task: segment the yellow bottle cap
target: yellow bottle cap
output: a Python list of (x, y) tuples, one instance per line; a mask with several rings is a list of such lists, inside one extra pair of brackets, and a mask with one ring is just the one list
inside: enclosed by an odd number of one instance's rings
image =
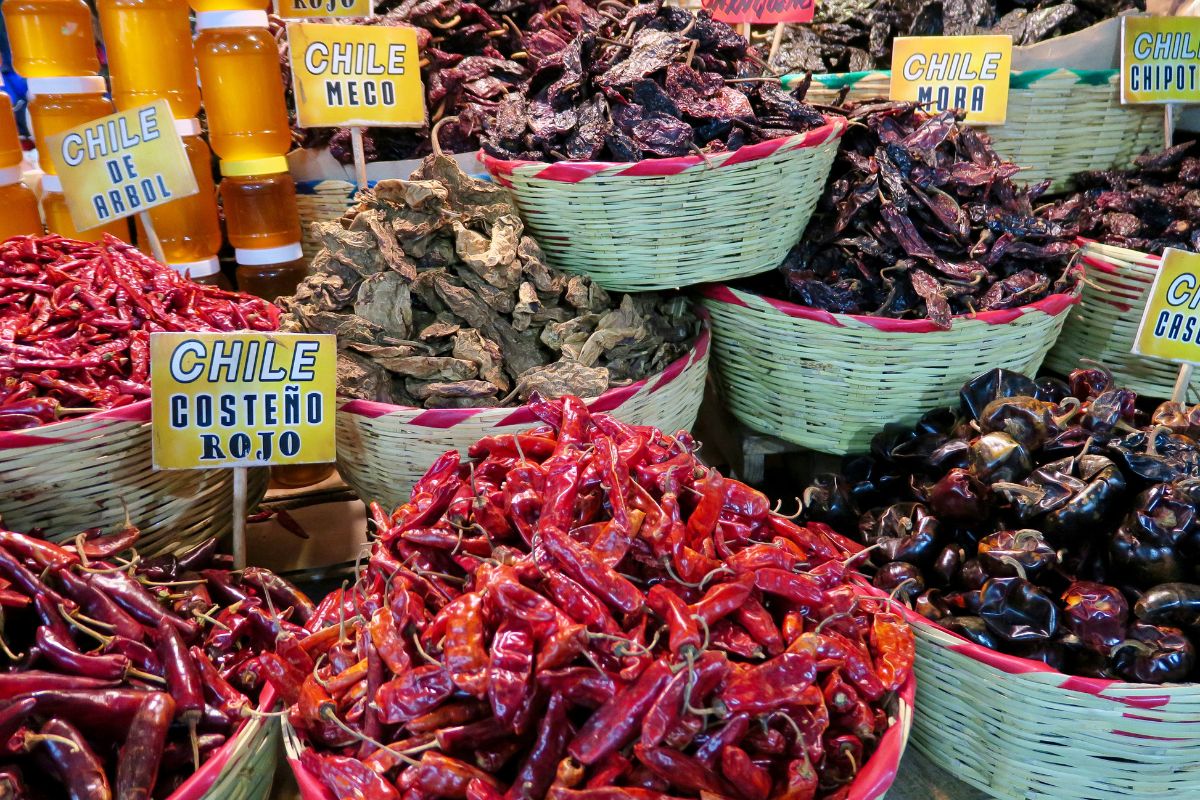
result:
[(236, 177), (284, 173), (288, 172), (288, 164), (285, 156), (274, 156), (264, 158), (236, 161), (220, 160), (220, 173), (226, 177)]

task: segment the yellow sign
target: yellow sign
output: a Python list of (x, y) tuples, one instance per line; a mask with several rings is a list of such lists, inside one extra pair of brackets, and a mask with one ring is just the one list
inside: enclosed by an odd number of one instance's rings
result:
[(97, 119), (47, 139), (47, 146), (60, 179), (74, 226), (78, 231), (85, 231), (198, 192), (198, 187), (167, 101), (161, 100), (151, 105), (128, 110)]
[(373, 3), (369, 0), (275, 0), (276, 14), (282, 19), (359, 18), (374, 16)]
[(1200, 254), (1167, 248), (1149, 292), (1132, 351), (1136, 354), (1179, 362), (1200, 364)]
[(899, 37), (894, 40), (890, 87), (890, 99), (925, 103), (938, 112), (959, 108), (966, 113), (965, 122), (973, 124), (1003, 124), (1006, 118), (1012, 53), (1012, 38), (1006, 35), (974, 35), (970, 36), (951, 36)]
[(425, 124), (424, 94), (421, 81), (416, 30), (409, 27), (364, 26), (290, 23), (287, 27), (293, 85), (298, 123), (302, 127), (380, 126), (419, 127)]
[(245, 332), (223, 333), (160, 332), (151, 334), (152, 435), (154, 467), (161, 469), (211, 468), (330, 462), (335, 458), (334, 418), (336, 386), (336, 344), (334, 335)]
[(1154, 17), (1124, 16), (1122, 21), (1121, 72), (1121, 102), (1131, 104), (1160, 103), (1200, 103), (1200, 17)]

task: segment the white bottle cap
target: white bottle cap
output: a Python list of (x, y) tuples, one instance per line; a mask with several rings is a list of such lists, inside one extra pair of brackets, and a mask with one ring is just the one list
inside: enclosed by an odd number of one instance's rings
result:
[(20, 164), (7, 167), (0, 167), (0, 186), (8, 186), (20, 182), (23, 176), (23, 170)]
[(303, 257), (303, 251), (299, 242), (292, 244), (269, 248), (255, 249), (235, 248), (235, 258), (238, 264), (246, 266), (260, 266), (285, 263), (295, 261)]
[(176, 262), (168, 264), (172, 269), (181, 274), (195, 279), (204, 277), (218, 273), (220, 270), (220, 263), (216, 255), (208, 258), (197, 261), (185, 262)]
[(47, 174), (43, 175), (41, 180), (43, 192), (62, 192), (62, 186), (60, 178), (55, 174)]
[(268, 17), (266, 11), (260, 10), (227, 10), (225, 11), (209, 11), (197, 12), (195, 16), (195, 28), (197, 32), (211, 29), (224, 28), (268, 28)]
[(175, 129), (180, 137), (196, 136), (201, 133), (200, 121), (196, 118), (190, 118), (186, 119), (174, 119)]
[(99, 76), (79, 76), (73, 77), (27, 78), (27, 97), (31, 99), (39, 95), (56, 94), (104, 94), (107, 90), (107, 85), (104, 78)]

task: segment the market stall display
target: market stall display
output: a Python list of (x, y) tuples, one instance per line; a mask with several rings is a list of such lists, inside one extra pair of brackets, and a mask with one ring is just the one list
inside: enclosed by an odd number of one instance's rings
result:
[(1165, 247), (1195, 251), (1200, 238), (1194, 227), (1200, 221), (1194, 201), (1200, 197), (1200, 159), (1190, 155), (1191, 142), (1138, 158), (1132, 169), (1079, 175), (1079, 192), (1055, 201), (1046, 215), (1079, 236), (1082, 243), (1081, 261), (1088, 277), (1082, 290), (1080, 303), (1072, 312), (1046, 362), (1049, 367), (1066, 375), (1082, 358), (1097, 359), (1111, 371), (1118, 382), (1144, 396), (1160, 398), (1171, 397), (1178, 371), (1178, 364), (1132, 355), (1133, 343), (1149, 291)]
[(567, 275), (547, 266), (536, 242), (526, 234), (510, 198), (499, 186), (467, 177), (448, 156), (429, 156), (409, 181), (382, 180), (340, 221), (319, 226), (324, 247), (295, 296), (284, 300), (283, 330), (339, 334), (339, 396), (350, 401), (339, 411), (339, 462), (343, 475), (367, 497), (400, 503), (429, 462), (448, 447), (464, 447), (484, 435), (528, 422), (511, 409), (537, 392), (553, 396), (569, 393), (600, 399), (600, 409), (613, 411), (628, 421), (692, 426), (703, 391), (708, 342), (697, 340), (701, 325), (686, 298), (657, 295), (613, 297), (587, 278)]
[[(413, 490), (412, 499), (391, 513), (371, 506), (378, 537), (358, 584), (334, 594), (317, 612), (315, 625), (346, 619), (344, 634), (303, 682), (280, 681), (276, 687), (292, 704), (289, 719), (305, 740), (297, 766), (306, 783), (339, 797), (357, 792), (385, 799), (409, 790), (439, 796), (561, 798), (732, 795), (762, 800), (779, 795), (879, 797), (889, 784), (903, 744), (913, 640), (889, 598), (848, 583), (844, 553), (831, 545), (819, 528), (804, 528), (771, 511), (767, 497), (699, 463), (692, 438), (589, 413), (580, 399), (568, 396), (556, 401), (533, 400), (530, 407), (543, 424), (521, 434), (489, 437), (439, 458)], [(903, 698), (899, 712), (887, 704), (898, 690)]]
[(953, 111), (931, 116), (909, 104), (885, 102), (863, 105), (847, 113), (853, 124), (807, 234), (775, 272), (729, 286), (711, 286), (702, 290), (704, 306), (712, 315), (718, 376), (729, 409), (748, 427), (824, 452), (849, 453), (867, 444), (880, 419), (914, 420), (923, 407), (949, 401), (965, 379), (992, 366), (1035, 371), (1055, 339), (1078, 290), (1078, 273), (1068, 266), (1074, 246), (1062, 228), (1040, 216), (1034, 205), (1042, 191), (1013, 184), (1017, 166), (999, 159), (986, 138), (958, 122)]
[(232, 784), (240, 784), (238, 797), (266, 798), (274, 769), (279, 722), (255, 709), (271, 710), (274, 693), (262, 676), (278, 661), (311, 665), (304, 650), (308, 635), (293, 620), (304, 622), (314, 609), (307, 597), (277, 575), (257, 567), (231, 573), (212, 538), (178, 555), (144, 559), (136, 555), (138, 529), (127, 527), (108, 534), (90, 528), (60, 547), (31, 535), (0, 529), (0, 605), (5, 609), (1, 648), (11, 666), (0, 678), (0, 693), (6, 701), (0, 725), (7, 747), (0, 761), (0, 785), (9, 796), (24, 798), (229, 798)]
[[(1138, 410), (1135, 395), (1098, 368), (1080, 368), (1066, 382), (994, 369), (963, 385), (959, 408), (930, 410), (915, 427), (887, 426), (874, 438), (870, 454), (849, 460), (842, 474), (821, 476), (806, 492), (806, 514), (869, 546), (874, 586), (903, 595), (914, 607), (922, 697), (914, 730), (916, 745), (997, 797), (1062, 797), (1062, 786), (1077, 786), (1072, 798), (1134, 793), (1149, 781), (1187, 795), (1200, 786), (1192, 765), (1199, 746), (1183, 720), (1197, 712), (1193, 600), (1200, 595), (1197, 579), (1195, 410), (1168, 401), (1150, 412)], [(967, 732), (1004, 718), (1004, 735), (981, 742)], [(1018, 712), (1013, 703), (1018, 692), (1025, 697)]]
[[(281, 312), (266, 301), (192, 282), (130, 246), (112, 239), (100, 245), (51, 236), (14, 238), (0, 245), (0, 290), (3, 294), (0, 346), (0, 469), (6, 478), (0, 486), (0, 509), (7, 525), (26, 528), (43, 527), (55, 538), (94, 524), (112, 526), (129, 517), (144, 530), (143, 548), (153, 551), (181, 546), (229, 529), (230, 478), (222, 472), (153, 472), (149, 420), (149, 333), (154, 330), (201, 331), (274, 330)], [(253, 480), (259, 498), (266, 482), (259, 470)]]

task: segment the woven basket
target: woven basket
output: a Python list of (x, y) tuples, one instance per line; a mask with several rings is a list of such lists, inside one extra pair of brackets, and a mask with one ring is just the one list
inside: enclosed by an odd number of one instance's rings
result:
[(1015, 800), (1113, 800), (1117, 798), (1192, 800), (1200, 796), (1200, 684), (1145, 685), (1067, 676), (1038, 662), (997, 653), (969, 642), (915, 615), (909, 615), (917, 638), (916, 672), (921, 695), (913, 731), (913, 747), (943, 768), (993, 797)]
[[(894, 781), (907, 745), (913, 718), (914, 699), (916, 690), (916, 679), (913, 675), (900, 690), (889, 709), (890, 726), (880, 739), (876, 749), (848, 788), (845, 800), (882, 800)], [(299, 789), (301, 800), (343, 800), (333, 796), (319, 779), (307, 770), (299, 760), (306, 746), (295, 730), (285, 721), (283, 725), (283, 738), (285, 753)]]
[[(537, 423), (528, 408), (430, 410), (358, 400), (342, 401), (337, 414), (337, 461), (340, 474), (363, 500), (378, 500), (390, 509), (407, 501), (413, 485), (439, 455), (450, 449), (464, 449), (485, 435), (519, 432)], [(659, 373), (627, 386), (614, 388), (587, 403), (590, 410), (608, 413), (628, 423), (653, 425), (669, 432), (693, 427), (703, 395), (707, 372), (710, 332), (705, 325), (690, 352)]]
[[(0, 433), (0, 516), (5, 526), (19, 531), (42, 527), (51, 541), (64, 541), (93, 526), (110, 529), (123, 523), (127, 515), (142, 532), (137, 549), (145, 555), (178, 550), (209, 537), (231, 533), (232, 471), (224, 470), (154, 471), (151, 458), (150, 401), (146, 401), (37, 428)], [(264, 497), (269, 475), (267, 469), (252, 469), (249, 475), (249, 496), (252, 506)]]
[(1081, 252), (1086, 278), (1079, 305), (1070, 313), (1057, 342), (1046, 359), (1046, 366), (1065, 375), (1079, 366), (1081, 357), (1097, 360), (1111, 371), (1119, 384), (1147, 397), (1166, 398), (1171, 396), (1179, 368), (1178, 364), (1162, 360), (1133, 355), (1131, 351), (1150, 287), (1161, 258), (1123, 248), (1091, 242), (1086, 244)]
[[(279, 719), (270, 717), (248, 717), (232, 737), (207, 760), (194, 774), (169, 796), (167, 800), (266, 800), (270, 795), (278, 762), (281, 728)], [(259, 711), (269, 711), (275, 703), (273, 690), (267, 687), (259, 704)]]
[(337, 179), (297, 182), (297, 190), (296, 197), (302, 233), (301, 243), (305, 258), (310, 260), (320, 251), (322, 244), (313, 234), (313, 222), (327, 222), (339, 219), (353, 203), (353, 199), (357, 189), (356, 184)]
[(824, 312), (725, 286), (704, 287), (702, 301), (712, 318), (717, 375), (723, 398), (734, 415), (748, 427), (820, 452), (839, 454), (863, 451), (884, 422), (913, 422), (928, 408), (953, 404), (963, 382), (991, 368), (1002, 367), (1028, 373), (1035, 372), (1058, 335), (1075, 294), (1055, 294), (1025, 307), (955, 317), (951, 331), (939, 331), (926, 320), (899, 320)]
[[(1011, 76), (1007, 119), (1004, 125), (986, 127), (997, 153), (1024, 168), (1017, 179), (1033, 184), (1051, 178), (1051, 192), (1066, 191), (1078, 172), (1126, 167), (1143, 151), (1161, 148), (1163, 141), (1163, 113), (1158, 106), (1121, 106), (1117, 70), (1043, 70), (1014, 71)], [(829, 104), (842, 88), (849, 87), (849, 100), (889, 96), (890, 73), (886, 71), (815, 75), (808, 96), (810, 102)], [(786, 76), (785, 86), (798, 81), (803, 76)]]
[(829, 117), (826, 125), (803, 134), (772, 140), (719, 155), (645, 160), (637, 163), (503, 161), (481, 153), (480, 160), (498, 182), (509, 188), (530, 234), (538, 241), (552, 267), (586, 275), (612, 291), (642, 291), (675, 288), (748, 276), (774, 268), (801, 237), (824, 186), (846, 122), (839, 117)]

